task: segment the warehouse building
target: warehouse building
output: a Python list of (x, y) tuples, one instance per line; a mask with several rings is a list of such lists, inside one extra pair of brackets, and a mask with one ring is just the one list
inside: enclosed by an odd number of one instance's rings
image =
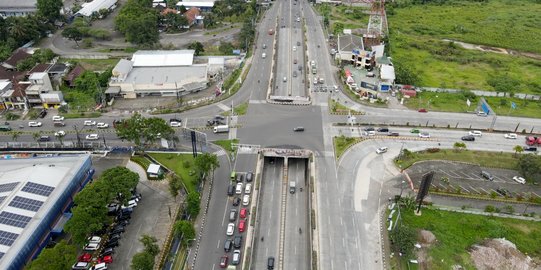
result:
[(169, 96), (176, 97), (205, 89), (208, 85), (209, 81), (207, 72), (208, 64), (194, 64), (194, 50), (174, 50), (172, 51), (138, 51), (133, 55), (131, 60), (121, 59), (113, 69), (110, 83), (106, 93), (111, 96), (121, 96), (125, 98), (132, 98), (148, 96)]
[(63, 224), (67, 221), (68, 215), (64, 214), (71, 207), (74, 195), (91, 179), (94, 172), (89, 155), (68, 155), (64, 156), (19, 158), (10, 158), (4, 155), (0, 162), (0, 221), (0, 269), (21, 269), (40, 253), (55, 232), (61, 232)]

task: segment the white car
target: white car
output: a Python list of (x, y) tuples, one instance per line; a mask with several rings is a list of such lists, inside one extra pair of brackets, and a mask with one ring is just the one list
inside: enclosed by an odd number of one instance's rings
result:
[(56, 115), (58, 116), (54, 116), (53, 115), (52, 120), (56, 122), (57, 121), (64, 121), (64, 117), (62, 116), (60, 116)]
[(387, 152), (388, 148), (389, 147), (381, 147), (377, 149), (376, 152), (377, 154), (381, 154)]
[(31, 121), (33, 122), (29, 122), (28, 125), (30, 127), (41, 127), (42, 125), (42, 123), (40, 122)]
[(250, 194), (251, 192), (251, 188), (252, 184), (251, 183), (247, 183), (245, 187), (245, 194)]
[(59, 131), (54, 133), (54, 136), (59, 137), (61, 137), (65, 136), (66, 132), (65, 134), (65, 131), (61, 130)]
[(244, 183), (237, 183), (236, 188), (236, 194), (242, 194), (243, 184)]
[(234, 234), (235, 224), (233, 223), (229, 223), (227, 227), (226, 235), (228, 236), (232, 236)]
[(514, 133), (508, 133), (504, 135), (504, 138), (509, 139), (517, 139), (518, 137), (518, 135)]
[(104, 261), (103, 263), (100, 263), (95, 265), (90, 268), (90, 270), (107, 270), (108, 268), (107, 269), (107, 265)]
[(296, 49), (296, 46), (293, 46), (293, 51), (296, 51), (297, 47)]
[(83, 249), (83, 250), (88, 251), (94, 251), (99, 249), (100, 248), (100, 244), (98, 243), (90, 243), (86, 245), (85, 245)]
[(97, 140), (99, 139), (99, 135), (97, 134), (90, 134), (86, 136), (86, 140)]
[(469, 131), (468, 135), (480, 137), (482, 136), (482, 132), (477, 130), (472, 130), (474, 131)]
[(173, 127), (182, 127), (182, 123), (180, 122), (172, 121), (171, 123), (170, 121), (170, 126)]
[(243, 206), (248, 206), (250, 202), (250, 196), (247, 194), (243, 196), (242, 203)]
[(99, 244), (101, 242), (102, 238), (98, 236), (93, 236), (91, 237), (90, 237), (87, 239), (89, 243), (97, 243)]
[(137, 207), (137, 202), (134, 200), (132, 200), (128, 202), (127, 205), (123, 205), (122, 204), (121, 209), (131, 208), (133, 208)]
[(524, 178), (519, 176), (514, 176), (513, 179), (515, 181), (518, 183), (523, 184), (527, 183), (526, 182)]
[(92, 126), (96, 125), (96, 122), (91, 120), (85, 120), (84, 122), (84, 126)]
[(430, 138), (430, 134), (426, 132), (422, 132), (417, 135), (421, 138)]
[(97, 128), (99, 128), (104, 129), (109, 127), (109, 124), (100, 122), (101, 123), (97, 123)]

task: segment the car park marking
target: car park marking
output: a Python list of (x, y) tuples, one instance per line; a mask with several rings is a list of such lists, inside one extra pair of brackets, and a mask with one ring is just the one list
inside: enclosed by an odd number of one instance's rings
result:
[(478, 194), (483, 194), (476, 189), (470, 185), (469, 188), (474, 191), (474, 192)]

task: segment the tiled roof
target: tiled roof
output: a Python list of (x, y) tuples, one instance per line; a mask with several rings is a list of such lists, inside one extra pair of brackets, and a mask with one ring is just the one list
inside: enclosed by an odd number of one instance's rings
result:
[(37, 72), (46, 72), (51, 66), (51, 64), (41, 63), (42, 64), (38, 64), (31, 69), (31, 70), (27, 72), (27, 74), (31, 74)]
[(187, 19), (190, 25), (191, 24), (195, 21), (196, 18), (200, 13), (199, 9), (195, 7), (193, 7), (184, 13), (184, 15)]
[(79, 75), (85, 71), (84, 68), (79, 65), (76, 65), (68, 74), (65, 79), (69, 84), (71, 86), (73, 86), (74, 81)]
[(24, 49), (18, 49), (5, 61), (3, 62), (11, 66), (16, 67), (18, 62), (20, 61), (28, 58), (31, 57), (31, 54), (27, 53)]

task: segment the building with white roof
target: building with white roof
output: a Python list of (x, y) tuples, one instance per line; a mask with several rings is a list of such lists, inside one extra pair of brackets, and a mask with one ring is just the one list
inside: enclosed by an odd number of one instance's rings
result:
[(380, 75), (380, 91), (384, 92), (388, 91), (393, 88), (395, 77), (395, 71), (393, 65), (384, 64), (381, 66)]
[(104, 9), (113, 10), (116, 6), (117, 0), (93, 0), (92, 2), (84, 3), (82, 4), (82, 8), (74, 15), (77, 16), (82, 16), (89, 17), (93, 15), (96, 12), (101, 11), (99, 10)]
[(183, 6), (187, 9), (189, 9), (193, 7), (199, 8), (201, 11), (206, 12), (211, 11), (214, 5), (215, 0), (214, 2), (213, 0), (208, 1), (194, 0), (195, 1), (189, 0), (185, 0), (178, 2), (176, 6), (178, 10), (181, 6)]
[(20, 16), (24, 16), (38, 12), (37, 11), (36, 3), (37, 5), (37, 0), (2, 0), (0, 3), (0, 17), (7, 18), (5, 17)]
[(157, 95), (162, 96), (178, 96), (201, 90), (206, 88), (209, 82), (208, 75), (208, 64), (194, 64), (194, 50), (174, 50), (172, 51), (139, 51), (134, 54), (131, 60), (120, 60), (114, 68), (112, 72), (112, 76), (106, 94), (111, 95), (119, 95), (125, 98), (132, 98)]
[(90, 155), (65, 155), (67, 156), (44, 157), (35, 157), (23, 159), (0, 159), (0, 212), (0, 269), (21, 269), (40, 253), (40, 252), (48, 243), (53, 231), (61, 232), (61, 227), (66, 222), (64, 214), (71, 205), (74, 195), (92, 178), (93, 172)]

